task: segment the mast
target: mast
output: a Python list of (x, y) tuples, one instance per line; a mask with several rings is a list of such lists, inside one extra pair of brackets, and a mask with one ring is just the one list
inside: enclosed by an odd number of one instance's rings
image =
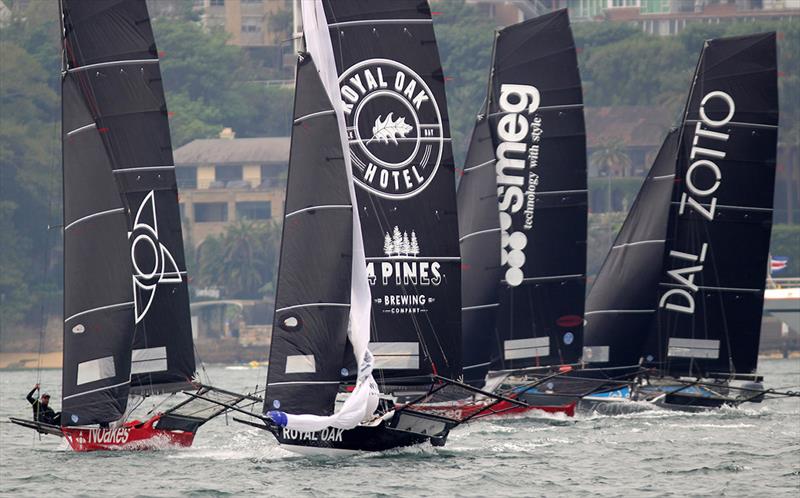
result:
[(665, 139), (647, 175), (586, 299), (586, 320), (582, 361), (600, 366), (615, 367), (629, 366), (637, 368), (647, 336), (641, 332), (648, 329), (653, 319), (659, 296), (657, 290), (662, 274), (662, 265), (669, 213), (668, 206), (673, 192), (679, 135), (679, 130), (672, 130)]
[(372, 300), (371, 348), (381, 384), (428, 384), (431, 373), (452, 378), (461, 375), (460, 264), (454, 173), (443, 77), (428, 4), (412, 0), (348, 1), (322, 1), (332, 44), (353, 173)]
[(492, 370), (516, 369), (543, 365), (576, 363), (581, 354), (585, 287), (587, 206), (586, 149), (581, 85), (574, 42), (565, 9), (502, 29), (497, 35), (490, 93), (489, 121), (494, 140), (501, 229), (501, 261), (503, 268), (497, 323), (497, 333)]
[(677, 151), (676, 180), (669, 209), (669, 220), (655, 317), (643, 355), (646, 362), (673, 376), (727, 377), (754, 373), (756, 368), (772, 217), (778, 121), (778, 102), (775, 33), (710, 40), (705, 44), (691, 89)]
[(175, 176), (164, 97), (155, 44), (144, 0), (93, 2), (62, 0), (65, 65), (62, 81), (65, 271), (64, 398), (65, 424), (76, 425), (113, 421), (123, 415), (129, 390), (168, 391), (185, 387), (193, 375), (195, 366), (188, 307), (188, 295)]

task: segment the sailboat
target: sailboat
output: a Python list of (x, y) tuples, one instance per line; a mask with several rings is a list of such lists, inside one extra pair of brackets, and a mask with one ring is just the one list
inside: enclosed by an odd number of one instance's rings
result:
[[(669, 135), (588, 297), (584, 359), (595, 367), (626, 370), (639, 381), (633, 385), (633, 399), (649, 400), (670, 408), (706, 408), (764, 399), (764, 391), (756, 368), (772, 216), (778, 122), (778, 104), (775, 33), (707, 40), (699, 60), (680, 128)], [(734, 386), (733, 381), (744, 381), (744, 386)]]
[(335, 454), (383, 450), (429, 442), (443, 446), (451, 429), (464, 421), (459, 413), (422, 411), (417, 408), (468, 393), (484, 394), (449, 377), (460, 375), (460, 278), (453, 167), (442, 76), (427, 2), (395, 1), (311, 1), (302, 3), (303, 27), (306, 50), (298, 59), (287, 193), (268, 374), (262, 415), (238, 410), (259, 419), (255, 422), (240, 421), (271, 432), (283, 447), (302, 454)]
[(235, 405), (247, 398), (195, 383), (195, 360), (189, 312), (189, 301), (174, 166), (157, 50), (144, 0), (93, 1), (61, 0), (60, 9), (63, 30), (62, 117), (64, 273), (64, 324), (61, 426), (14, 418), (12, 422), (52, 435), (63, 436), (75, 451), (157, 448), (167, 445), (190, 446), (199, 427), (226, 409), (188, 399), (144, 421), (127, 420), (135, 405), (130, 399), (191, 389)]
[[(587, 208), (586, 152), (582, 94), (575, 47), (566, 10), (561, 10), (501, 29), (496, 33), (487, 100), (476, 122), (458, 193), (461, 228), (461, 247), (464, 260), (464, 373), (466, 382), (497, 393), (501, 392), (528, 404), (527, 408), (572, 413), (577, 397), (552, 396), (542, 386), (560, 366), (577, 364), (581, 355), (585, 284)], [(521, 411), (522, 407), (497, 407), (499, 411)], [(490, 248), (500, 246), (500, 254)]]

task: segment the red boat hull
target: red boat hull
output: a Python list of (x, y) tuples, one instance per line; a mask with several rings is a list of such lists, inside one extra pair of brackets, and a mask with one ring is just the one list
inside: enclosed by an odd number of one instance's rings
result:
[(121, 427), (105, 429), (101, 428), (89, 428), (61, 427), (64, 436), (74, 451), (80, 452), (110, 450), (144, 450), (163, 449), (169, 447), (191, 447), (195, 433), (191, 432), (174, 430), (163, 430), (152, 427), (161, 415), (157, 415), (146, 422), (134, 421), (127, 422)]
[(435, 413), (441, 415), (461, 420), (465, 418), (474, 417), (475, 419), (525, 413), (536, 411), (540, 411), (548, 413), (562, 413), (570, 417), (574, 416), (576, 404), (575, 402), (564, 405), (530, 406), (521, 406), (504, 401), (500, 401), (496, 403), (492, 400), (488, 400), (484, 402), (467, 402), (469, 403), (458, 402), (450, 404), (425, 405), (423, 404), (417, 405), (413, 408), (418, 411)]

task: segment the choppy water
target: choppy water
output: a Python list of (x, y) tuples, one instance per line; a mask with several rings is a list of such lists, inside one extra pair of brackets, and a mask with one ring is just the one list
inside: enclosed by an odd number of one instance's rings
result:
[[(58, 437), (35, 437), (31, 431), (5, 423), (0, 424), (0, 495), (5, 496), (222, 496), (497, 496), (684, 496), (688, 495), (765, 496), (800, 496), (800, 398), (776, 400), (760, 405), (695, 414), (654, 410), (622, 416), (528, 416), (479, 422), (454, 430), (445, 448), (410, 448), (382, 454), (337, 459), (301, 458), (279, 448), (268, 433), (219, 418), (202, 427), (192, 448), (154, 452), (126, 452), (72, 453)], [(0, 416), (29, 416), (30, 410), (24, 396), (37, 379), (34, 371), (0, 371)], [(233, 369), (214, 366), (207, 371), (214, 384), (236, 390), (250, 389), (264, 378), (264, 369)], [(760, 370), (766, 375), (768, 387), (800, 386), (800, 360), (762, 360)], [(42, 371), (42, 385), (58, 400), (59, 371)]]

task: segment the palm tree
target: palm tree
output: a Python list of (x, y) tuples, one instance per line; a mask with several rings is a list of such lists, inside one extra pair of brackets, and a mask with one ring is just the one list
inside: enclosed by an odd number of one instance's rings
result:
[(241, 221), (230, 225), (222, 235), (206, 239), (199, 249), (200, 271), (204, 284), (224, 287), (228, 296), (240, 298), (261, 298), (261, 289), (269, 289), (276, 272), (280, 241), (280, 226), (274, 222), (265, 222)]
[(591, 154), (590, 159), (593, 165), (597, 167), (601, 175), (614, 176), (625, 176), (626, 171), (631, 167), (631, 160), (626, 151), (623, 143), (619, 140), (609, 140), (602, 144)]

